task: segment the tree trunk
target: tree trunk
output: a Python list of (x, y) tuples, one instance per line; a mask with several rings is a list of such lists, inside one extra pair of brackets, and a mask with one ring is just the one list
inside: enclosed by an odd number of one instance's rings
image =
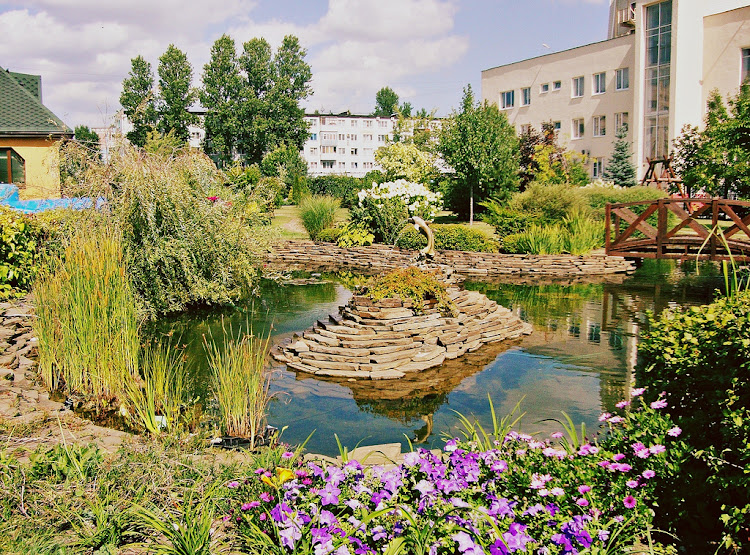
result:
[(469, 225), (473, 225), (474, 206), (473, 185), (472, 183), (470, 186), (470, 204)]

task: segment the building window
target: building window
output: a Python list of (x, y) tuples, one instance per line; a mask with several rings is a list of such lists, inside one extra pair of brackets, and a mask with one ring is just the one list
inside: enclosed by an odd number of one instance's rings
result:
[(593, 75), (593, 79), (594, 87), (593, 94), (602, 94), (606, 92), (606, 72), (602, 72)]
[(0, 183), (15, 184), (21, 185), (25, 184), (25, 162), (23, 158), (11, 148), (0, 148)]
[(317, 133), (314, 133), (310, 134), (310, 140), (313, 141), (317, 141), (318, 139), (318, 135)]
[(584, 96), (584, 76), (579, 76), (581, 77), (576, 77), (572, 79), (572, 97), (576, 98)]
[(373, 135), (371, 134), (364, 134), (363, 137), (364, 141), (367, 142), (372, 142), (373, 138)]
[(372, 128), (373, 124), (373, 121), (371, 120), (364, 120), (364, 127), (368, 128)]
[(668, 155), (669, 149), (670, 79), (671, 67), (671, 38), (672, 0), (667, 1), (646, 7), (646, 63), (644, 79), (645, 84), (644, 127), (644, 157), (653, 159)]
[(358, 140), (358, 135), (356, 134), (347, 134), (347, 140), (356, 141)]
[(330, 140), (334, 141), (338, 138), (336, 133), (328, 132), (323, 132), (321, 135), (322, 140), (326, 141), (327, 140), (331, 141)]
[(593, 136), (598, 137), (602, 137), (606, 135), (606, 116), (594, 116), (593, 121)]
[(336, 146), (322, 146), (321, 145), (320, 150), (322, 154), (331, 154), (336, 153)]
[(522, 106), (527, 106), (531, 104), (531, 89), (529, 88), (523, 88), (522, 90), (521, 88), (522, 96)]
[(623, 125), (627, 126), (629, 123), (629, 116), (628, 112), (620, 112), (615, 114), (615, 131), (619, 130)]
[(373, 163), (371, 162), (363, 162), (363, 169), (369, 170), (373, 169)]
[(357, 127), (358, 125), (358, 121), (355, 119), (351, 119), (350, 122), (351, 127)]
[(339, 162), (338, 164), (338, 168), (341, 170), (345, 170), (346, 168), (346, 163), (344, 162)]
[(556, 91), (561, 90), (562, 83), (560, 82), (562, 81), (554, 81), (553, 84), (553, 90)]
[(388, 128), (389, 121), (387, 120), (380, 120), (379, 123), (379, 127), (382, 128)]
[(511, 91), (501, 92), (500, 95), (500, 105), (501, 109), (508, 109), (514, 107), (514, 92), (512, 89)]
[(525, 135), (529, 133), (531, 128), (530, 124), (521, 124), (519, 128), (520, 135)]
[(549, 90), (549, 83), (545, 83), (540, 85), (540, 93), (547, 93)]
[(598, 158), (594, 158), (593, 163), (592, 176), (594, 179), (602, 177), (603, 173), (602, 174), (603, 166), (603, 158), (599, 157)]
[(317, 155), (318, 151), (317, 147), (310, 147), (309, 150), (309, 154), (312, 155)]
[(353, 148), (351, 149), (350, 150), (350, 155), (356, 156), (358, 153), (358, 149), (354, 148)]
[(572, 119), (572, 139), (579, 139), (584, 137), (585, 127), (584, 123), (584, 119)]
[(310, 169), (317, 169), (318, 163), (315, 161), (313, 161), (309, 163)]
[(340, 141), (344, 141), (346, 138), (345, 134), (338, 134), (338, 140)]
[(554, 121), (553, 124), (555, 131), (559, 131), (561, 128), (561, 121)]
[(334, 167), (335, 161), (331, 160), (322, 160), (321, 163), (323, 169), (333, 169)]
[(625, 90), (629, 89), (629, 68), (622, 68), (616, 70), (616, 91)]
[(387, 135), (378, 135), (378, 142), (381, 143), (385, 143), (388, 137)]
[(352, 162), (351, 164), (351, 168), (354, 169), (358, 169), (358, 163), (356, 162)]
[(741, 82), (744, 82), (750, 75), (750, 48), (744, 48), (741, 52), (742, 57), (741, 70)]

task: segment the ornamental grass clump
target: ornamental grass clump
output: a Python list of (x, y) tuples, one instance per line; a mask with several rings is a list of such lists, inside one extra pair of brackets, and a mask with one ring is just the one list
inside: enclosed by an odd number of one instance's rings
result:
[(315, 195), (304, 198), (300, 203), (300, 217), (305, 228), (312, 240), (317, 240), (321, 231), (333, 227), (335, 220), (336, 213), (340, 206), (340, 201), (332, 196), (326, 195)]
[(445, 285), (439, 279), (437, 273), (424, 271), (414, 267), (397, 269), (369, 281), (366, 287), (366, 295), (375, 301), (387, 298), (400, 298), (404, 301), (408, 300), (412, 302), (414, 312), (418, 314), (422, 312), (424, 301), (437, 300), (437, 308), (441, 313), (454, 316), (458, 313), (455, 305), (448, 295)]
[(441, 454), (422, 449), (406, 454), (398, 467), (364, 467), (354, 459), (342, 464), (299, 463), (291, 472), (286, 469), (260, 468), (255, 476), (229, 481), (226, 492), (234, 501), (229, 519), (250, 551), (276, 554), (301, 553), (375, 554), (380, 553), (481, 554), (533, 553), (564, 554), (582, 553), (617, 554), (628, 551), (641, 541), (650, 543), (641, 553), (657, 553), (651, 525), (656, 509), (654, 490), (675, 458), (682, 456), (678, 431), (664, 410), (664, 404), (648, 405), (636, 399), (634, 409), (630, 402), (619, 403), (618, 414), (604, 414), (601, 418), (606, 429), (598, 440), (581, 439), (561, 444), (562, 431), (544, 439), (511, 430), (489, 446), (455, 438), (447, 441)]
[(135, 296), (128, 277), (119, 234), (112, 232), (83, 232), (73, 238), (65, 249), (62, 260), (54, 272), (39, 279), (34, 289), (36, 312), (34, 330), (39, 340), (39, 364), (42, 381), (49, 391), (62, 390), (85, 395), (100, 401), (122, 399), (125, 387), (137, 374), (139, 339)]
[(264, 339), (255, 338), (251, 332), (234, 338), (231, 330), (224, 330), (221, 346), (212, 336), (208, 339), (204, 337), (204, 344), (212, 377), (212, 384), (217, 403), (222, 433), (228, 436), (246, 438), (250, 440), (250, 449), (254, 448), (257, 440), (265, 429), (267, 406), (270, 400), (270, 373), (267, 363), (270, 335)]

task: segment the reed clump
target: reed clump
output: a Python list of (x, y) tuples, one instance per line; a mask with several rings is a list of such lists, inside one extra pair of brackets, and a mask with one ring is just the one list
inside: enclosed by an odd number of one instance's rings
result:
[(64, 389), (103, 401), (122, 397), (125, 385), (137, 375), (139, 341), (136, 302), (124, 262), (120, 235), (112, 231), (81, 232), (71, 239), (64, 249), (62, 260), (53, 271), (38, 280), (34, 289), (36, 309), (35, 333), (39, 340), (39, 364), (42, 381), (49, 391)]
[(255, 337), (252, 333), (241, 334), (235, 338), (231, 330), (223, 329), (223, 340), (221, 344), (212, 337), (203, 339), (212, 376), (212, 384), (218, 408), (222, 431), (225, 435), (250, 439), (250, 449), (254, 448), (260, 435), (265, 429), (268, 404), (271, 398), (270, 389), (270, 370), (267, 363), (270, 335), (263, 339)]

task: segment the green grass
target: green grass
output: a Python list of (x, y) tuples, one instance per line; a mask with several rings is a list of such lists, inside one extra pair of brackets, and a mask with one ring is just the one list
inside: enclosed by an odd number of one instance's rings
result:
[[(277, 231), (281, 239), (288, 240), (304, 240), (309, 239), (309, 235), (305, 229), (301, 219), (299, 207), (295, 205), (287, 205), (275, 209), (271, 224), (271, 227)], [(345, 208), (340, 208), (336, 211), (335, 222), (344, 222), (348, 220), (349, 210)]]

